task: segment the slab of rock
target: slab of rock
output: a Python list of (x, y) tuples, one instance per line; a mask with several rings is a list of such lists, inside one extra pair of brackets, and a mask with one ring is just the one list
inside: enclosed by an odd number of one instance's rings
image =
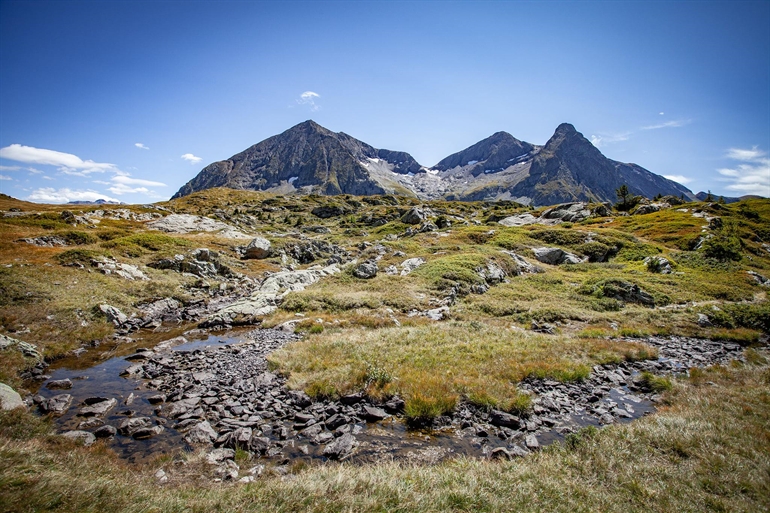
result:
[(582, 202), (578, 202), (574, 203), (567, 203), (554, 206), (542, 212), (540, 218), (541, 220), (550, 219), (557, 220), (563, 222), (578, 222), (586, 219), (591, 215), (591, 211), (587, 208), (587, 204)]
[(197, 231), (212, 232), (232, 228), (230, 225), (205, 217), (186, 214), (171, 214), (160, 219), (147, 223), (148, 227), (169, 233), (176, 233), (183, 234)]
[(367, 405), (368, 406), (364, 406), (363, 413), (365, 420), (372, 422), (376, 422), (384, 419), (388, 417), (388, 415), (383, 409)]
[(507, 217), (497, 222), (503, 226), (512, 227), (524, 226), (538, 223), (539, 219), (531, 214), (527, 213), (523, 214)]
[(542, 268), (529, 262), (524, 258), (516, 253), (512, 251), (508, 251), (504, 250), (502, 253), (506, 254), (512, 258), (516, 264), (518, 270), (517, 275), (539, 273), (543, 272)]
[(500, 427), (506, 427), (514, 429), (519, 429), (521, 426), (521, 422), (520, 418), (506, 412), (498, 410), (493, 410), (490, 415), (490, 424)]
[(326, 446), (323, 450), (323, 456), (333, 460), (343, 460), (351, 455), (355, 446), (356, 440), (354, 436), (349, 433), (345, 433), (334, 441)]
[(61, 380), (52, 380), (48, 382), (45, 386), (50, 390), (59, 389), (72, 389), (72, 383), (70, 379), (63, 379)]
[(103, 398), (98, 398), (103, 400), (90, 403), (87, 399), (86, 402), (87, 406), (80, 409), (78, 416), (97, 416), (104, 415), (108, 411), (117, 405), (117, 400), (114, 398), (107, 399)]
[(108, 438), (113, 437), (117, 434), (117, 430), (114, 426), (108, 425), (104, 425), (96, 429), (93, 434), (97, 438)]
[(264, 259), (270, 257), (272, 253), (272, 247), (270, 241), (262, 237), (256, 237), (249, 243), (245, 250), (243, 258), (248, 259)]
[(4, 383), (0, 383), (0, 409), (5, 410), (10, 410), (19, 407), (24, 407), (25, 405), (20, 395), (12, 388)]
[(77, 441), (81, 442), (85, 446), (90, 446), (96, 441), (96, 437), (92, 433), (85, 431), (77, 430), (65, 431), (61, 436)]
[(37, 360), (42, 360), (42, 356), (35, 345), (12, 338), (2, 334), (0, 334), (0, 350), (15, 349), (19, 350), (25, 357), (33, 358)]
[(50, 413), (56, 415), (63, 415), (69, 408), (73, 399), (72, 395), (68, 394), (60, 394), (47, 399), (40, 403), (40, 410), (44, 413)]

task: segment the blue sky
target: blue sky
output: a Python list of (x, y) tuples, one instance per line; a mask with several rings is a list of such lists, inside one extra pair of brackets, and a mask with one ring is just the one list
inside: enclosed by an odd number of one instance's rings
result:
[(426, 167), (500, 130), (534, 144), (544, 144), (561, 122), (570, 122), (612, 159), (636, 163), (656, 173), (674, 178), (695, 191), (707, 190), (728, 196), (770, 193), (770, 2), (634, 1), (445, 2), (47, 1), (0, 0), (0, 191), (18, 198), (48, 202), (104, 198), (139, 204), (167, 199), (206, 165), (225, 158), (309, 118), (332, 130), (345, 132), (376, 147), (408, 152)]

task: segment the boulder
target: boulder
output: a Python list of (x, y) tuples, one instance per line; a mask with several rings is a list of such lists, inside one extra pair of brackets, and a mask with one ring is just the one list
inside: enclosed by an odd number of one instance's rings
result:
[(524, 226), (538, 223), (539, 219), (531, 214), (527, 213), (523, 214), (507, 217), (497, 222), (501, 225), (509, 227), (513, 227)]
[(357, 266), (353, 271), (353, 275), (358, 278), (363, 279), (370, 279), (375, 277), (378, 271), (378, 267), (375, 261), (365, 261)]
[(506, 254), (512, 258), (516, 264), (518, 272), (514, 273), (517, 275), (535, 273), (539, 273), (543, 272), (542, 268), (533, 264), (529, 262), (521, 256), (514, 252), (510, 251), (503, 250), (502, 252)]
[(427, 216), (423, 209), (419, 207), (413, 207), (405, 213), (400, 219), (402, 223), (408, 224), (415, 225), (423, 223), (427, 218)]
[(354, 436), (349, 433), (345, 433), (338, 438), (333, 442), (327, 445), (323, 450), (323, 456), (324, 456), (332, 460), (342, 460), (350, 456), (354, 448), (356, 441)]
[(533, 248), (533, 252), (535, 257), (539, 262), (551, 265), (557, 265), (565, 263), (575, 264), (584, 261), (572, 253), (566, 252), (559, 248), (554, 248), (542, 247), (540, 248)]
[(563, 222), (578, 222), (588, 218), (591, 214), (591, 211), (587, 208), (587, 204), (582, 202), (576, 202), (557, 205), (542, 212), (540, 218), (541, 220), (550, 219), (557, 220)]
[(41, 402), (39, 408), (44, 413), (50, 413), (56, 415), (62, 415), (68, 410), (72, 402), (73, 398), (70, 394), (59, 394)]
[(248, 259), (264, 259), (270, 257), (272, 253), (272, 247), (270, 241), (261, 237), (256, 237), (248, 244), (245, 250), (243, 258)]
[(663, 274), (672, 274), (673, 270), (671, 266), (671, 262), (667, 259), (663, 257), (659, 256), (647, 256), (643, 262), (649, 271), (651, 272)]
[(490, 423), (495, 426), (502, 427), (506, 427), (514, 429), (519, 429), (521, 426), (521, 419), (509, 413), (498, 410), (492, 410), (490, 417)]
[(311, 213), (315, 216), (324, 219), (341, 216), (350, 213), (350, 210), (346, 209), (341, 206), (337, 205), (327, 205), (323, 206), (319, 206), (311, 210)]
[(366, 405), (363, 410), (363, 415), (364, 419), (370, 422), (376, 422), (384, 419), (388, 417), (388, 415), (383, 409), (372, 406)]
[(4, 383), (0, 383), (0, 409), (5, 410), (10, 410), (19, 407), (24, 407), (25, 405), (20, 395), (12, 388)]
[(99, 310), (106, 316), (108, 321), (112, 322), (116, 327), (121, 327), (128, 321), (128, 317), (117, 308), (107, 304), (99, 304)]
[(232, 228), (230, 225), (205, 217), (186, 214), (172, 214), (154, 221), (149, 222), (147, 226), (151, 228), (169, 233), (175, 233), (182, 234), (197, 231), (212, 232)]
[(96, 429), (93, 434), (97, 438), (109, 438), (114, 436), (117, 434), (117, 430), (114, 426), (108, 425), (104, 425)]
[(212, 427), (208, 421), (204, 421), (196, 424), (185, 436), (185, 442), (192, 444), (209, 444), (214, 442), (218, 438), (218, 434)]
[(72, 389), (72, 383), (70, 379), (63, 379), (61, 380), (52, 380), (48, 382), (45, 386), (50, 390), (59, 389)]

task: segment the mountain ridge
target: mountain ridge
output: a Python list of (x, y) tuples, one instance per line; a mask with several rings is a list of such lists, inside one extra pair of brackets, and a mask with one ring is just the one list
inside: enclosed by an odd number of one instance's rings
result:
[(539, 205), (578, 201), (615, 201), (615, 189), (625, 184), (633, 194), (651, 197), (658, 194), (684, 196), (695, 200), (695, 195), (685, 187), (634, 164), (618, 162), (607, 158), (570, 123), (562, 123), (543, 147), (523, 141), (501, 131), (443, 159), (430, 168), (421, 165), (407, 152), (376, 148), (343, 132), (332, 132), (309, 119), (281, 133), (266, 139), (227, 159), (209, 164), (171, 198), (178, 198), (199, 190), (222, 186), (236, 189), (266, 191), (287, 194), (295, 193), (328, 195), (347, 194), (357, 195), (398, 194), (426, 199), (471, 200), (513, 200), (526, 204)]

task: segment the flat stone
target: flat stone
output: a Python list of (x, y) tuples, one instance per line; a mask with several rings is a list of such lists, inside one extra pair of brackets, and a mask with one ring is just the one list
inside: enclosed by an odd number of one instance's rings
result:
[(50, 390), (59, 389), (72, 389), (72, 383), (70, 379), (63, 379), (61, 380), (52, 380), (48, 382), (45, 386)]
[(19, 394), (12, 388), (6, 384), (0, 383), (0, 408), (3, 410), (10, 410), (19, 407), (25, 407), (25, 404)]
[(345, 433), (338, 438), (333, 442), (327, 445), (323, 450), (323, 456), (333, 460), (341, 460), (347, 458), (353, 451), (356, 441), (355, 437), (349, 433)]
[(79, 430), (65, 431), (61, 436), (77, 441), (81, 442), (86, 447), (91, 445), (95, 442), (96, 438), (93, 434), (86, 431)]
[(114, 397), (110, 399), (105, 399), (98, 402), (92, 403), (91, 405), (81, 408), (78, 415), (83, 416), (97, 416), (102, 415), (117, 405), (117, 401)]

